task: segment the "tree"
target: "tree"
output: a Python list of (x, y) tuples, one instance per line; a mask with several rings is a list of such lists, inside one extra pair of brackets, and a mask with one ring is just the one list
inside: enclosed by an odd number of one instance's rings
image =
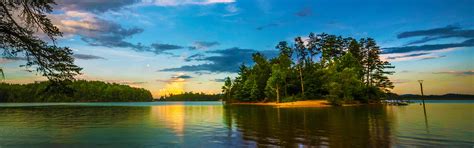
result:
[(232, 93), (231, 95), (232, 87), (232, 82), (230, 78), (231, 77), (226, 77), (224, 80), (224, 86), (222, 87), (222, 91), (224, 95), (225, 99), (225, 101), (230, 101), (231, 97)]
[(272, 70), (271, 77), (268, 79), (267, 84), (267, 89), (270, 91), (269, 94), (273, 94), (270, 92), (275, 92), (276, 96), (276, 99), (277, 103), (280, 103), (280, 99), (281, 85), (284, 84), (284, 80), (286, 79), (286, 75), (283, 70), (284, 70), (284, 67), (281, 67), (280, 64), (275, 64), (272, 66)]
[[(276, 59), (278, 64), (279, 63), (282, 68), (282, 72), (286, 74), (284, 75), (288, 75), (291, 71), (291, 67), (293, 63), (292, 61), (293, 49), (289, 47), (288, 46), (287, 42), (283, 41), (281, 42), (279, 42), (277, 46), (274, 48), (279, 49), (280, 53), (277, 59)], [(287, 77), (285, 77), (284, 88), (284, 94), (285, 96), (288, 95), (288, 91), (287, 90), (288, 86), (288, 82)]]
[(0, 73), (2, 77), (2, 83), (5, 79), (5, 76), (2, 68), (0, 68)]
[[(56, 36), (57, 37), (62, 35), (58, 28), (53, 25), (50, 20), (46, 17), (45, 13), (50, 13), (55, 3), (51, 0), (43, 0), (39, 1), (33, 0), (20, 0), (16, 1), (0, 1), (0, 49), (3, 49), (4, 55), (11, 56), (16, 56), (20, 54), (26, 58), (27, 62), (24, 66), (26, 67), (37, 66), (35, 71), (39, 72), (53, 82), (59, 82), (73, 80), (75, 75), (80, 74), (81, 68), (75, 65), (72, 50), (66, 47), (59, 47), (55, 45)], [(46, 35), (52, 41), (53, 45), (48, 45), (48, 43), (34, 35), (39, 31), (40, 31)]]
[(304, 42), (301, 37), (297, 37), (296, 39), (295, 37), (295, 49), (297, 56), (297, 68), (299, 72), (300, 83), (301, 87), (301, 94), (303, 98), (304, 96), (304, 87), (303, 72), (303, 68), (306, 58), (307, 54), (308, 54), (306, 50), (307, 50), (304, 44)]
[[(366, 88), (366, 95), (370, 101), (372, 99), (379, 99), (378, 91), (389, 92), (388, 88), (389, 89), (393, 88), (393, 84), (386, 75), (389, 75), (395, 73), (392, 71), (385, 71), (385, 69), (389, 69), (394, 68), (390, 63), (386, 61), (382, 61), (379, 56), (381, 52), (381, 50), (377, 45), (374, 39), (369, 38), (365, 39), (361, 39), (360, 44), (362, 48), (362, 52), (364, 53), (364, 59), (363, 57), (362, 62), (364, 69), (364, 75), (365, 79), (363, 80), (365, 84)], [(378, 88), (372, 88), (376, 86)], [(373, 96), (378, 98), (372, 98)]]
[[(320, 34), (315, 34), (311, 33), (308, 39), (304, 40), (300, 37), (295, 38), (294, 46), (289, 47), (287, 42), (279, 42), (276, 47), (280, 52), (278, 56), (268, 60), (259, 53), (253, 54), (254, 66), (247, 67), (243, 65), (240, 70), (233, 84), (232, 89), (235, 98), (241, 101), (258, 101), (262, 98), (276, 99), (279, 103), (281, 98), (291, 95), (302, 96), (297, 99), (316, 99), (325, 97), (334, 104), (338, 104), (356, 101), (367, 102), (372, 98), (378, 99), (389, 93), (393, 85), (386, 75), (394, 73), (386, 70), (392, 67), (389, 62), (381, 60), (379, 56), (381, 52), (373, 39), (361, 39), (360, 42), (352, 38), (344, 38), (340, 36), (330, 35), (324, 33)], [(293, 59), (297, 60), (293, 65)], [(263, 85), (265, 89), (262, 90)]]
[(260, 100), (265, 98), (265, 88), (267, 84), (267, 81), (270, 76), (271, 72), (271, 66), (266, 58), (262, 54), (257, 52), (252, 55), (253, 60), (255, 64), (252, 69), (251, 74), (249, 81), (254, 81), (251, 88), (252, 88), (251, 95), (254, 100)]
[(328, 99), (332, 104), (339, 105), (343, 102), (350, 102), (360, 96), (361, 89), (363, 88), (363, 82), (359, 79), (358, 72), (361, 69), (357, 63), (357, 58), (353, 57), (351, 53), (348, 53), (343, 56), (337, 59), (329, 65), (328, 70), (329, 79), (327, 87), (329, 91)]

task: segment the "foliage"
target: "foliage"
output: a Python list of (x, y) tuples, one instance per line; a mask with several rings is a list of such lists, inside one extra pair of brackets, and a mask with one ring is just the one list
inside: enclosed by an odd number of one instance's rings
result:
[[(81, 68), (75, 65), (72, 50), (66, 47), (59, 47), (54, 44), (57, 37), (62, 35), (58, 28), (54, 26), (44, 13), (50, 13), (55, 3), (51, 0), (18, 0), (16, 1), (0, 1), (0, 48), (3, 52), (3, 56), (16, 56), (19, 54), (25, 57), (27, 63), (21, 66), (27, 67), (36, 66), (36, 71), (46, 77), (53, 83), (62, 84), (62, 81), (69, 81), (73, 80), (75, 75), (79, 74)], [(52, 41), (53, 45), (50, 45), (36, 36), (38, 34), (43, 34)]]
[(381, 52), (374, 39), (368, 38), (364, 38), (359, 40), (326, 34), (316, 34), (310, 33), (307, 39), (300, 37), (295, 38), (294, 46), (290, 46), (286, 41), (279, 42), (276, 47), (281, 52), (277, 57), (267, 60), (264, 56), (258, 53), (253, 55), (254, 65), (252, 66), (241, 65), (238, 75), (233, 81), (227, 78), (223, 91), (227, 96), (228, 101), (245, 102), (278, 101), (276, 102), (326, 98), (332, 103), (336, 105), (357, 101), (362, 102), (378, 101), (386, 96), (393, 87), (393, 83), (386, 77), (394, 72), (386, 70), (394, 67), (389, 62), (381, 60), (379, 56)]
[(142, 88), (135, 88), (125, 85), (106, 83), (98, 81), (92, 81), (78, 80), (68, 84), (67, 86), (73, 92), (67, 93), (59, 91), (53, 91), (49, 88), (52, 82), (48, 81), (36, 83), (24, 84), (14, 84), (0, 83), (0, 102), (135, 102), (152, 101), (152, 96), (150, 92)]
[(207, 94), (200, 92), (202, 93), (184, 92), (186, 93), (181, 94), (166, 96), (161, 97), (159, 100), (160, 101), (219, 101), (224, 96), (220, 94)]

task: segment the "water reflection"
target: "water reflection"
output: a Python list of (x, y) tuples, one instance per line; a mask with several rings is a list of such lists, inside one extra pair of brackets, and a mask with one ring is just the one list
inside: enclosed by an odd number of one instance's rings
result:
[(139, 104), (135, 103), (125, 104), (121, 103), (75, 105), (63, 106), (42, 106), (0, 107), (0, 146), (27, 147), (67, 147), (71, 145), (81, 147), (97, 146), (160, 147), (226, 147), (283, 146), (287, 147), (306, 146), (353, 147), (366, 147), (417, 146), (421, 147), (440, 146), (458, 146), (469, 147), (474, 145), (473, 138), (474, 104), (430, 104), (426, 106), (429, 117), (429, 133), (426, 132), (422, 109), (420, 105), (398, 106), (365, 106), (343, 107), (313, 108), (275, 108), (264, 106), (222, 106), (219, 102), (153, 103)]
[(150, 118), (152, 122), (156, 125), (162, 125), (169, 129), (170, 129), (178, 136), (183, 136), (185, 123), (184, 124), (185, 116), (185, 109), (184, 105), (169, 105), (165, 106), (152, 106), (150, 112)]
[(226, 107), (225, 113), (233, 117), (226, 117), (225, 122), (228, 128), (237, 127), (238, 131), (242, 132), (243, 138), (247, 144), (261, 146), (273, 146), (278, 145), (292, 147), (304, 145), (315, 145), (335, 147), (387, 147), (391, 145), (391, 133), (393, 129), (390, 121), (395, 121), (394, 117), (391, 112), (382, 106), (356, 107), (311, 108), (276, 108), (256, 106), (240, 106), (236, 107)]

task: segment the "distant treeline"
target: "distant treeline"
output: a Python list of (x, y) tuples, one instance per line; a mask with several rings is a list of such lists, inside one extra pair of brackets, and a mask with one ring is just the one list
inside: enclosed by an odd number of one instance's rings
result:
[(276, 47), (280, 52), (278, 56), (268, 59), (262, 54), (258, 53), (254, 53), (252, 57), (255, 64), (251, 66), (242, 64), (239, 69), (238, 76), (234, 79), (226, 78), (223, 90), (226, 102), (262, 102), (271, 101), (282, 102), (312, 99), (326, 99), (333, 104), (338, 105), (342, 103), (361, 102), (376, 102), (387, 97), (387, 95), (394, 86), (387, 76), (395, 72), (388, 70), (394, 68), (390, 63), (379, 57), (382, 51), (376, 43), (374, 39), (368, 38), (357, 39), (325, 34), (315, 34), (311, 33), (307, 38), (297, 37), (292, 45), (282, 40)]
[(69, 83), (64, 86), (57, 87), (52, 83), (48, 81), (28, 84), (14, 84), (0, 83), (0, 102), (136, 102), (152, 101), (152, 95), (148, 90), (141, 88), (134, 88), (127, 85), (123, 85), (112, 83), (107, 83), (99, 81), (92, 81), (78, 80)]
[(474, 95), (466, 94), (453, 94), (435, 95), (426, 95), (424, 96), (412, 94), (406, 94), (404, 95), (400, 95), (399, 98), (406, 100), (418, 100), (422, 99), (431, 100), (474, 100)]
[(157, 101), (217, 101), (221, 100), (222, 96), (221, 94), (206, 94), (201, 92), (201, 93), (186, 92), (182, 94), (176, 94), (174, 95), (172, 94), (168, 96), (163, 96)]

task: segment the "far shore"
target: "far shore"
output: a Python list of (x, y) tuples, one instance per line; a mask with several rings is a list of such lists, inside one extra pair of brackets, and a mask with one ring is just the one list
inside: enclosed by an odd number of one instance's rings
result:
[(270, 102), (242, 102), (232, 103), (229, 105), (255, 105), (268, 106), (272, 106), (282, 108), (301, 107), (329, 107), (331, 106), (328, 101), (324, 100), (308, 100), (304, 101), (286, 102), (282, 103)]

